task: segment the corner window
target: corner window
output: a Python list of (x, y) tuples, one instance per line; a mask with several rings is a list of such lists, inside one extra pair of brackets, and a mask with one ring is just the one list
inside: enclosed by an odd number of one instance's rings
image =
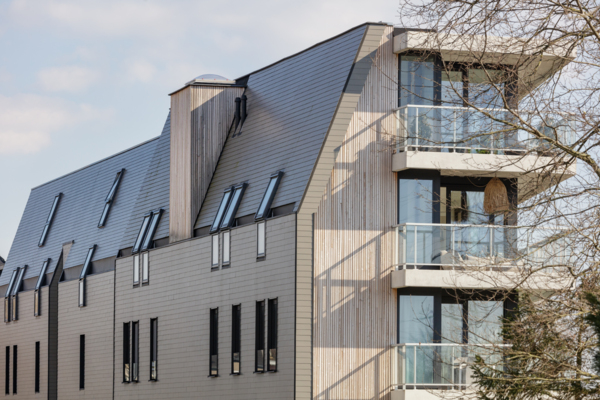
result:
[(157, 318), (155, 318), (150, 320), (150, 381), (157, 381), (157, 360), (158, 338), (158, 322)]
[(110, 209), (116, 194), (123, 174), (125, 169), (121, 169), (117, 174), (109, 192), (105, 200), (105, 205), (98, 224), (98, 228), (105, 227), (106, 223)]
[(97, 245), (93, 245), (93, 246), (89, 248), (79, 279), (79, 307), (83, 307), (86, 306), (86, 278), (91, 268), (91, 262)]
[(260, 373), (265, 372), (265, 364), (264, 366), (265, 358), (265, 301), (260, 301), (256, 303), (255, 339), (255, 371)]
[(266, 224), (263, 220), (257, 224), (257, 258), (261, 258), (266, 256)]
[(235, 221), (235, 216), (241, 202), (242, 197), (248, 184), (244, 183), (234, 187), (232, 199), (228, 207), (220, 226), (221, 229), (224, 229), (232, 227)]
[(240, 374), (241, 362), (241, 305), (234, 305), (232, 308), (232, 356), (231, 363), (232, 361), (231, 370), (231, 374)]
[(45, 261), (44, 261), (35, 287), (34, 296), (34, 316), (41, 316), (41, 288), (44, 283), (45, 285), (47, 268), (50, 262), (49, 258)]
[(209, 345), (210, 355), (210, 371), (209, 376), (214, 377), (218, 376), (218, 309), (210, 309), (210, 341)]
[(222, 262), (223, 266), (229, 266), (230, 264), (230, 237), (231, 233), (230, 231), (226, 231), (221, 235), (223, 236), (222, 257)]
[(255, 216), (255, 219), (258, 220), (265, 218), (269, 216), (270, 209), (281, 179), (283, 175), (283, 171), (279, 171), (271, 176), (268, 185)]
[(42, 234), (38, 243), (39, 248), (40, 247), (44, 246), (46, 239), (50, 229), (60, 200), (62, 196), (62, 193), (59, 193), (54, 199), (52, 206), (44, 227)]
[(268, 344), (267, 348), (268, 362), (267, 367), (269, 372), (277, 372), (277, 347), (278, 325), (278, 303), (277, 299), (270, 299), (268, 302), (268, 333), (267, 340)]

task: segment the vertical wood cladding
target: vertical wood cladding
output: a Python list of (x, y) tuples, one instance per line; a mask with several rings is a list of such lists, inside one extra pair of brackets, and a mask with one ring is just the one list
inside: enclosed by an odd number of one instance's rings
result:
[(391, 371), (392, 353), (390, 345), (394, 341), (396, 321), (395, 298), (391, 285), (391, 275), (394, 251), (394, 237), (393, 226), (396, 220), (396, 179), (391, 167), (392, 137), (395, 125), (393, 110), (397, 97), (397, 62), (392, 49), (392, 27), (385, 27), (366, 81), (339, 152), (315, 217), (314, 262), (314, 311), (313, 398), (318, 399), (372, 399), (389, 398), (392, 380)]
[(171, 126), (170, 213), (170, 241), (174, 242), (191, 237), (194, 223), (207, 190), (227, 136), (228, 130), (233, 119), (235, 104), (235, 98), (241, 96), (244, 88), (236, 87), (210, 86), (189, 86), (171, 96)]

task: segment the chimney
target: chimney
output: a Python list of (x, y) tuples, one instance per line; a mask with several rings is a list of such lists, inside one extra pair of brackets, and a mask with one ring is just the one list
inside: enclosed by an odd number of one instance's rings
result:
[(202, 75), (186, 84), (183, 88), (171, 94), (170, 181), (170, 242), (175, 242), (192, 237), (194, 223), (207, 190), (234, 117), (239, 121), (241, 117), (236, 108), (243, 100), (237, 101), (245, 89), (232, 81), (217, 75)]

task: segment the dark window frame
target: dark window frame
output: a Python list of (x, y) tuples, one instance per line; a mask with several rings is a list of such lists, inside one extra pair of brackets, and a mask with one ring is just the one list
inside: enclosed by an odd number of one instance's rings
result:
[(18, 293), (22, 288), (24, 276), (28, 267), (29, 266), (25, 265), (17, 270), (19, 271), (12, 291), (11, 300), (11, 307), (12, 321), (18, 321)]
[(12, 368), (13, 366), (12, 382), (13, 386), (12, 391), (12, 395), (17, 394), (17, 390), (18, 374), (17, 376), (18, 368), (18, 347), (17, 345), (13, 345), (13, 363)]
[(4, 316), (4, 322), (7, 323), (11, 321), (11, 306), (10, 308), (11, 300), (11, 295), (16, 278), (18, 274), (18, 268), (13, 270), (7, 289), (5, 293)]
[[(265, 220), (261, 220), (256, 223), (257, 229), (257, 259), (262, 260), (266, 258), (266, 249), (267, 245), (266, 240), (266, 222)], [(261, 234), (260, 229), (261, 225), (263, 228), (263, 232), (262, 236), (263, 242), (263, 251), (261, 254), (260, 249), (260, 244)]]
[(38, 247), (43, 247), (44, 245), (51, 227), (62, 197), (62, 193), (58, 193), (60, 194), (56, 195), (53, 201), (51, 209), (44, 226), (43, 231), (38, 243)]
[(154, 241), (154, 237), (158, 228), (158, 226), (164, 210), (162, 208), (151, 211), (151, 216), (146, 234), (142, 242), (141, 251), (145, 251), (153, 248)]
[[(231, 263), (231, 230), (226, 230), (221, 233), (222, 238), (220, 248), (221, 246), (221, 264), (222, 268), (230, 267)], [(227, 260), (226, 257), (224, 257), (227, 256)]]
[(122, 368), (123, 366), (122, 377), (122, 383), (131, 383), (131, 351), (130, 347), (131, 325), (130, 321), (123, 324), (123, 361)]
[(85, 335), (80, 335), (80, 355), (79, 376), (79, 389), (84, 391), (85, 387)]
[(89, 248), (79, 277), (78, 306), (83, 307), (87, 306), (86, 291), (87, 293), (87, 281), (86, 283), (87, 276), (91, 267), (93, 257), (97, 247), (98, 246), (94, 244)]
[[(133, 286), (136, 287), (140, 286), (141, 280), (141, 256), (140, 252), (135, 254), (134, 253), (132, 258), (133, 264), (133, 277), (132, 275), (133, 282)], [(137, 281), (136, 278), (136, 271), (137, 273)]]
[(133, 321), (131, 324), (131, 382), (138, 383), (139, 381), (139, 321)]
[(46, 272), (49, 265), (51, 261), (50, 257), (43, 262), (42, 267), (40, 271), (40, 274), (36, 283), (34, 294), (34, 317), (41, 316), (42, 312), (41, 311), (41, 287), (45, 284), (46, 278)]
[[(284, 173), (282, 170), (280, 170), (270, 176), (268, 184), (262, 199), (257, 210), (255, 214), (255, 219), (256, 221), (265, 219), (269, 217), (272, 204), (277, 191)], [(273, 187), (270, 186), (273, 182)]]
[[(214, 270), (219, 268), (220, 264), (221, 242), (220, 234), (218, 233), (211, 236), (211, 269)], [(215, 251), (215, 239), (217, 245)], [(216, 256), (216, 264), (215, 261), (215, 254)]]
[(105, 204), (98, 224), (98, 228), (102, 228), (106, 226), (106, 224), (114, 198), (115, 198), (123, 176), (125, 170), (124, 168), (118, 171), (112, 186), (105, 200)]
[(149, 226), (150, 221), (152, 213), (148, 211), (143, 217), (142, 225), (141, 226), (133, 246), (132, 251), (133, 254), (138, 253), (140, 249)]
[(267, 344), (267, 349), (266, 353), (267, 359), (267, 364), (266, 366), (267, 372), (277, 372), (277, 357), (278, 335), (278, 298), (268, 299)]
[[(142, 286), (148, 285), (149, 283), (149, 271), (150, 263), (149, 258), (150, 252), (146, 251), (142, 253), (141, 252), (140, 263), (140, 281)], [(147, 271), (147, 277), (145, 280), (144, 277), (144, 271)]]
[(235, 217), (243, 198), (243, 196), (248, 185), (247, 183), (242, 183), (234, 186), (229, 204), (223, 216), (221, 223), (219, 226), (219, 230), (227, 229), (231, 228), (234, 224), (236, 219)]
[[(232, 306), (232, 339), (231, 362), (231, 375), (241, 375), (241, 304), (237, 304)], [(236, 361), (237, 363), (237, 370), (236, 367)]]
[(209, 377), (218, 377), (218, 322), (218, 308), (211, 308), (209, 315)]
[(34, 387), (35, 393), (39, 393), (40, 391), (40, 343), (38, 340), (35, 344), (35, 370)]
[(215, 233), (219, 231), (221, 224), (222, 219), (223, 219), (228, 208), (232, 197), (234, 186), (230, 186), (225, 189), (218, 208), (214, 219), (209, 231), (211, 233)]
[(158, 362), (158, 318), (152, 318), (150, 321), (150, 362), (149, 367), (150, 377), (149, 381), (157, 381), (158, 379), (157, 360)]
[(265, 315), (266, 307), (265, 300), (256, 301), (255, 338), (255, 373), (262, 373), (266, 372), (265, 363)]
[(6, 346), (5, 361), (5, 394), (8, 395), (10, 394), (10, 346)]

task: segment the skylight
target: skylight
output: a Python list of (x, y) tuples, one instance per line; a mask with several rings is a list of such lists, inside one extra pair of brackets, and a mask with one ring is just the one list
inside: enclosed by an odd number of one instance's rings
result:
[(96, 248), (96, 245), (93, 245), (93, 246), (89, 248), (83, 267), (80, 275), (80, 279), (82, 279), (86, 277), (91, 264), (92, 258)]
[(60, 200), (62, 196), (62, 193), (59, 193), (54, 199), (53, 203), (41, 236), (38, 245), (40, 247), (44, 246), (46, 238), (48, 234), (50, 228)]
[(215, 218), (211, 227), (210, 232), (213, 233), (219, 230), (219, 227), (231, 198), (233, 187), (230, 187), (225, 190)]
[(142, 224), (132, 250), (132, 253), (137, 253), (140, 249), (143, 240), (146, 234), (150, 220), (151, 216), (151, 213), (149, 213), (144, 216)]
[(270, 211), (271, 206), (277, 190), (281, 179), (283, 175), (283, 171), (279, 171), (271, 176), (270, 180), (262, 200), (256, 213), (255, 218), (257, 220), (267, 218)]
[(44, 261), (35, 287), (35, 290), (39, 290), (42, 285), (43, 284), (48, 265), (50, 261), (50, 259), (48, 259)]
[(99, 222), (97, 227), (101, 228), (105, 226), (112, 203), (114, 199), (120, 183), (122, 177), (125, 170), (121, 169), (117, 174), (114, 181), (112, 186), (105, 200), (105, 205)]
[(234, 187), (232, 199), (228, 207), (224, 217), (220, 226), (221, 229), (230, 228), (235, 221), (235, 216), (241, 202), (242, 197), (248, 184), (244, 183)]
[(15, 283), (13, 287), (12, 296), (16, 296), (19, 291), (22, 285), (23, 279), (27, 266), (27, 264), (19, 269), (19, 272), (16, 279)]
[(147, 250), (152, 247), (153, 239), (159, 224), (161, 217), (163, 213), (163, 209), (158, 209), (150, 212), (145, 215), (139, 232), (132, 250), (132, 253), (137, 253), (141, 250), (142, 251)]
[(13, 271), (13, 272), (10, 279), (9, 284), (5, 293), (5, 298), (7, 298), (11, 295), (13, 288), (19, 269), (18, 268)]

